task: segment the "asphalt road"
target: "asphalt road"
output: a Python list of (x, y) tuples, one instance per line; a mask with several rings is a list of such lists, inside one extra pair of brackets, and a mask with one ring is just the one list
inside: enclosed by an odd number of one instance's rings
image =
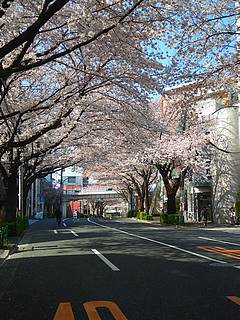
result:
[(197, 229), (191, 228), (164, 228), (127, 220), (114, 221), (98, 219), (90, 220), (82, 219), (78, 221), (67, 220), (66, 225), (58, 229), (54, 220), (46, 220), (33, 224), (25, 234), (19, 247), (19, 251), (11, 255), (0, 267), (0, 320), (115, 320), (193, 320), (197, 319), (206, 320), (240, 319), (240, 228)]

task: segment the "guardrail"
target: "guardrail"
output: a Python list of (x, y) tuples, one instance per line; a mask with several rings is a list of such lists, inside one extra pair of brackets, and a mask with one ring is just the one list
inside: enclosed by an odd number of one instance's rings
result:
[(2, 248), (6, 243), (7, 245), (8, 237), (8, 227), (7, 225), (5, 226), (0, 227), (0, 248)]

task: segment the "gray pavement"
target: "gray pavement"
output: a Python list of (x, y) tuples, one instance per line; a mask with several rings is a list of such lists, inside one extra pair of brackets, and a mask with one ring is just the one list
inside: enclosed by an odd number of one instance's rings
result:
[[(126, 219), (111, 220), (107, 219), (94, 219), (89, 221), (82, 219), (78, 221), (66, 220), (66, 226), (57, 228), (54, 220), (45, 220), (35, 224), (28, 229), (21, 241), (18, 252), (10, 255), (0, 269), (0, 300), (1, 320), (29, 320), (33, 318), (37, 320), (51, 320), (98, 319), (87, 314), (88, 306), (92, 309), (96, 306), (96, 301), (100, 301), (99, 315), (102, 320), (177, 320), (206, 320), (239, 319), (240, 306), (232, 301), (227, 296), (240, 297), (239, 261), (240, 257), (240, 229), (189, 228), (161, 227)], [(68, 316), (61, 318), (61, 307), (64, 312), (68, 311)], [(116, 316), (111, 315), (111, 308), (115, 308)], [(69, 307), (74, 315), (70, 317)]]
[[(240, 226), (238, 225), (233, 226), (231, 225), (222, 225), (209, 223), (207, 227), (202, 224), (204, 223), (189, 223), (182, 225), (178, 226), (172, 225), (166, 225), (160, 224), (160, 220), (159, 217), (153, 217), (153, 220), (148, 221), (144, 220), (139, 220), (135, 218), (116, 218), (110, 221), (113, 221), (111, 222), (118, 221), (122, 223), (129, 223), (133, 222), (144, 223), (152, 225), (159, 228), (164, 229), (186, 228), (194, 230), (196, 229), (221, 230), (232, 230), (232, 232), (237, 232), (235, 231), (240, 230)], [(20, 242), (22, 238), (23, 237), (18, 237), (14, 236), (16, 237), (9, 237), (9, 242), (10, 248), (8, 249), (0, 249), (0, 264), (7, 258), (11, 250), (15, 251), (17, 246)], [(33, 224), (41, 221), (33, 219), (29, 219), (29, 225), (28, 229)], [(105, 219), (103, 220), (107, 221), (110, 219)], [(66, 221), (68, 220), (67, 218)]]

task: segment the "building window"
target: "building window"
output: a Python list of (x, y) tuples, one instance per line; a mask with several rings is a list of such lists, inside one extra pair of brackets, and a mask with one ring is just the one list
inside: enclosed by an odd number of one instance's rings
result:
[(68, 183), (69, 184), (73, 184), (71, 183), (75, 184), (76, 182), (76, 177), (68, 177), (67, 181)]

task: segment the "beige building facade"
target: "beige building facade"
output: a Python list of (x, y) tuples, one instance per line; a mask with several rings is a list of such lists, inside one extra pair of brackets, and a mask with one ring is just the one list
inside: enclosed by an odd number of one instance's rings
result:
[[(195, 100), (192, 104), (197, 112), (199, 112), (205, 124), (206, 132), (206, 141), (209, 141), (211, 145), (203, 159), (205, 168), (205, 172), (200, 174), (188, 174), (184, 183), (184, 190), (182, 190), (182, 210), (185, 222), (199, 222), (203, 220), (203, 209), (207, 208), (208, 214), (208, 220), (214, 223), (225, 224), (233, 223), (234, 219), (234, 211), (233, 209), (237, 193), (240, 189), (240, 143), (239, 139), (240, 125), (240, 114), (236, 83), (232, 83), (234, 82), (206, 88), (200, 85), (189, 85), (169, 90), (170, 96), (174, 94), (175, 98), (178, 94), (183, 96), (191, 95), (191, 100), (195, 94)], [(194, 89), (194, 95), (191, 94)]]

